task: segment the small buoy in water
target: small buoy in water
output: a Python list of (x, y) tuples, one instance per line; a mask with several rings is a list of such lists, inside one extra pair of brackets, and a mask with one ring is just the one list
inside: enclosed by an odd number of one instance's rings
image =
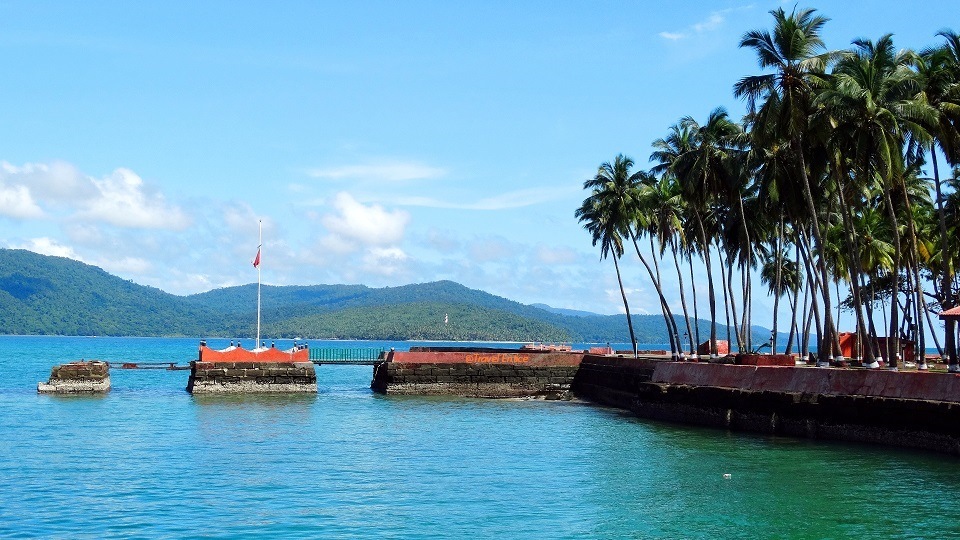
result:
[(723, 476), (724, 479), (730, 479), (732, 478), (732, 474), (728, 473), (724, 473)]

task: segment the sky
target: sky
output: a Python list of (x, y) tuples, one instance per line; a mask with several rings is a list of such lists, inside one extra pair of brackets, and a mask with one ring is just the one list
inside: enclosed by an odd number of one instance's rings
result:
[[(517, 301), (612, 314), (623, 310), (612, 263), (602, 260), (573, 213), (587, 195), (581, 186), (602, 164), (622, 152), (646, 169), (652, 143), (684, 115), (702, 119), (720, 105), (739, 119), (745, 104), (733, 97), (732, 86), (740, 77), (761, 73), (753, 53), (737, 46), (745, 31), (772, 28), (770, 10), (795, 4), (776, 2), (507, 1), (367, 2), (281, 1), (50, 2), (0, 1), (0, 246), (78, 259), (126, 279), (180, 295), (254, 282), (259, 222), (263, 228), (262, 280), (273, 285), (354, 284), (383, 287), (448, 279)], [(806, 3), (832, 19), (823, 30), (828, 48), (843, 49), (855, 38), (893, 33), (897, 47), (921, 48), (938, 43), (935, 32), (960, 22), (942, 19), (952, 9), (907, 9), (900, 1)], [(625, 259), (624, 280), (634, 313), (660, 313), (655, 294), (636, 259)], [(773, 300), (756, 293), (753, 321), (769, 326)], [(676, 287), (667, 285), (668, 300), (678, 306)]]

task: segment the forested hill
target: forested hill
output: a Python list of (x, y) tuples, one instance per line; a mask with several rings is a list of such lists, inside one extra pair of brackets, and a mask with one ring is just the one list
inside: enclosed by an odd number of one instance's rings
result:
[[(373, 289), (362, 285), (262, 286), (263, 335), (282, 337), (361, 339), (394, 339), (615, 342), (629, 342), (625, 317), (599, 315), (526, 305), (447, 281)], [(113, 276), (101, 269), (71, 259), (40, 255), (29, 251), (0, 249), (0, 334), (251, 337), (256, 329), (256, 284), (226, 288), (188, 296), (178, 296)], [(661, 316), (634, 316), (634, 328), (639, 342), (662, 343), (667, 341)]]

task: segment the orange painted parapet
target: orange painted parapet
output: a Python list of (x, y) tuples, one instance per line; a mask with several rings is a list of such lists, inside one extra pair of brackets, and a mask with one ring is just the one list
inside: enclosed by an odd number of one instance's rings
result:
[(223, 351), (212, 349), (204, 345), (200, 345), (198, 362), (309, 362), (309, 350), (306, 348), (283, 350), (275, 348), (269, 348), (256, 352), (238, 347)]
[(735, 356), (735, 363), (739, 365), (766, 366), (795, 366), (796, 363), (795, 356), (791, 354), (756, 354), (740, 353)]
[(507, 364), (533, 366), (578, 366), (582, 360), (584, 353), (557, 352), (533, 353), (513, 351), (495, 352), (462, 352), (428, 351), (409, 352), (393, 351), (391, 355), (392, 361), (398, 363), (420, 364), (424, 363), (435, 364)]
[(954, 374), (922, 372), (895, 372), (883, 370), (841, 369), (823, 369), (802, 367), (746, 366), (717, 364), (661, 362), (656, 365), (652, 379), (653, 383), (731, 388), (755, 391), (763, 391), (829, 395), (853, 395), (935, 401), (960, 402), (960, 375)]

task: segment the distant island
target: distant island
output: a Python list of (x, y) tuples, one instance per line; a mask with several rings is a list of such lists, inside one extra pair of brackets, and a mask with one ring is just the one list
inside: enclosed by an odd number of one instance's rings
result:
[[(543, 304), (526, 305), (449, 281), (380, 288), (355, 285), (263, 286), (263, 335), (278, 338), (404, 340), (594, 342), (629, 343), (625, 317), (554, 308)], [(37, 335), (160, 336), (252, 337), (255, 333), (256, 284), (224, 288), (187, 296), (178, 296), (114, 276), (97, 267), (63, 257), (47, 256), (24, 250), (0, 249), (0, 334)], [(638, 340), (647, 343), (666, 343), (667, 336), (661, 315), (633, 317)], [(758, 327), (754, 333), (766, 339), (770, 332)]]

